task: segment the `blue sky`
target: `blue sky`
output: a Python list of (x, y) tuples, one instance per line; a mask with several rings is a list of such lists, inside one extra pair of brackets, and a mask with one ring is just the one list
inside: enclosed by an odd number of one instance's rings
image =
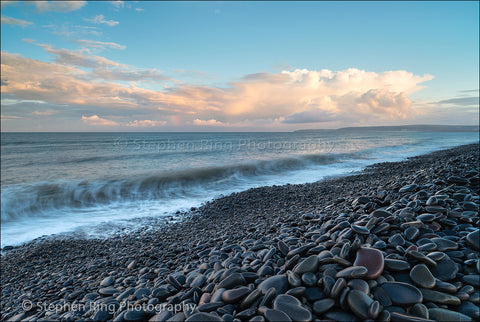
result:
[(479, 2), (152, 2), (146, 1), (2, 2), (1, 48), (2, 52), (2, 131), (60, 131), (67, 130), (90, 131), (147, 130), (157, 131), (210, 130), (292, 130), (303, 128), (332, 128), (351, 125), (404, 124), (424, 123), (437, 124), (478, 124)]

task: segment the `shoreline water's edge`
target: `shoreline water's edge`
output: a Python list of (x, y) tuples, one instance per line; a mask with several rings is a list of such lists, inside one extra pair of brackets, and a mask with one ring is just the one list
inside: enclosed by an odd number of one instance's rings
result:
[[(469, 237), (478, 225), (478, 143), (408, 158), (404, 161), (373, 164), (358, 173), (309, 183), (254, 188), (209, 201), (191, 213), (187, 213), (182, 221), (105, 239), (49, 238), (35, 240), (2, 253), (2, 320), (16, 318), (73, 320), (77, 318), (135, 320), (135, 310), (119, 309), (122, 303), (153, 304), (195, 304), (197, 309), (184, 313), (184, 318), (222, 316), (226, 315), (246, 320), (258, 315), (268, 319), (265, 310), (333, 319), (340, 318), (379, 318), (382, 314), (415, 316), (416, 310), (427, 310), (433, 320), (448, 316), (452, 318), (477, 318), (470, 304), (479, 306), (479, 293), (467, 286), (478, 288), (479, 269), (478, 236)], [(374, 279), (354, 269), (348, 270), (359, 257), (358, 249), (370, 247), (382, 253), (386, 272)], [(116, 303), (114, 312), (106, 310), (67, 310), (52, 312), (36, 307), (26, 311), (22, 304), (33, 298), (46, 303)], [(417, 284), (418, 271), (445, 284), (441, 287)], [(408, 282), (415, 290), (392, 284), (393, 291), (380, 285), (381, 276), (389, 283)], [(142, 320), (156, 317), (161, 321), (158, 311), (142, 310), (136, 317)], [(352, 291), (368, 285), (367, 297)], [(406, 291), (406, 299), (396, 300), (393, 293)], [(374, 291), (380, 290), (388, 295), (385, 300)], [(279, 294), (270, 294), (269, 286), (276, 287)], [(426, 262), (428, 274), (423, 268), (413, 269)], [(385, 309), (391, 306), (402, 307), (399, 311)], [(422, 238), (435, 239), (430, 246)], [(458, 308), (457, 316), (452, 316), (452, 307)], [(320, 271), (319, 260), (328, 267)], [(448, 287), (460, 284), (453, 293)], [(414, 298), (418, 288), (422, 298)], [(207, 305), (209, 309), (199, 310), (201, 305)], [(223, 287), (225, 296), (217, 293)], [(224, 281), (236, 279), (232, 285)], [(323, 305), (332, 309), (319, 309)]]

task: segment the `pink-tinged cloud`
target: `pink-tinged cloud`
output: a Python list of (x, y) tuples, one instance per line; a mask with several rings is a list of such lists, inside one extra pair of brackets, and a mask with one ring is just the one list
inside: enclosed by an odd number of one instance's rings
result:
[(116, 126), (120, 124), (114, 121), (102, 118), (101, 118), (97, 115), (93, 115), (91, 116), (82, 116), (82, 121), (87, 124), (89, 125), (98, 126)]
[[(54, 48), (48, 45), (38, 44), (54, 57), (55, 63), (43, 62), (8, 53), (1, 53), (2, 92), (20, 100), (34, 99), (56, 104), (102, 107), (114, 109), (125, 109), (143, 113), (150, 119), (168, 120), (170, 125), (232, 126), (236, 124), (247, 124), (316, 123), (335, 122), (339, 124), (362, 120), (377, 120), (393, 121), (414, 118), (415, 112), (408, 96), (422, 88), (421, 84), (434, 78), (429, 75), (418, 76), (406, 71), (388, 71), (377, 73), (352, 68), (342, 71), (297, 69), (273, 73), (266, 72), (247, 75), (229, 83), (227, 87), (220, 88), (185, 84), (170, 78), (155, 69), (141, 70), (90, 54), (86, 51), (76, 51)], [(140, 81), (170, 82), (178, 85), (164, 90), (154, 90), (142, 87)], [(140, 121), (121, 119), (117, 124), (125, 126), (131, 122), (140, 126)], [(130, 82), (120, 84), (120, 80)]]
[(220, 122), (214, 119), (207, 120), (195, 119), (193, 122), (194, 125), (201, 126), (228, 126), (229, 124), (222, 122)]
[(110, 20), (106, 20), (104, 15), (100, 14), (90, 19), (85, 19), (86, 21), (91, 22), (97, 24), (105, 24), (109, 26), (114, 26), (119, 24), (119, 22), (118, 21)]
[(32, 22), (14, 18), (5, 16), (1, 16), (0, 21), (1, 19), (1, 24), (5, 24), (16, 25), (23, 27), (34, 24)]
[(166, 121), (162, 121), (146, 120), (135, 120), (127, 123), (126, 126), (131, 127), (155, 127), (165, 125), (168, 123)]
[(35, 5), (36, 8), (39, 13), (50, 12), (48, 11), (58, 12), (62, 12), (62, 13), (74, 11), (79, 9), (86, 5), (88, 1), (31, 1), (30, 3)]
[(79, 44), (84, 46), (98, 49), (102, 49), (102, 50), (106, 48), (117, 49), (123, 50), (126, 49), (126, 45), (122, 45), (112, 42), (106, 42), (96, 41), (81, 39), (76, 39), (75, 42), (79, 43)]

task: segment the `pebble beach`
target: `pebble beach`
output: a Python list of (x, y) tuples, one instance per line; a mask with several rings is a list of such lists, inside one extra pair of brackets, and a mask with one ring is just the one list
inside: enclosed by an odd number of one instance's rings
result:
[(182, 221), (162, 223), (132, 233), (102, 239), (64, 238), (43, 238), (18, 247), (3, 249), (1, 259), (1, 320), (16, 321), (362, 321), (473, 321), (479, 319), (480, 290), (479, 144), (470, 144), (411, 158), (401, 162), (378, 163), (352, 175), (305, 184), (261, 187), (229, 195), (209, 202), (183, 215)]

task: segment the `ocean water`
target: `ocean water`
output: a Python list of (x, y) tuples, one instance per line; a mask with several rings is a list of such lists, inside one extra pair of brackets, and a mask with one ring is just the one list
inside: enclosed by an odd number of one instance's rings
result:
[(463, 144), (478, 142), (478, 132), (432, 132), (351, 130), (338, 131), (263, 133), (1, 133), (1, 245), (17, 245), (44, 235), (79, 232), (86, 236), (98, 237), (146, 225), (150, 219), (173, 215), (178, 211), (184, 211), (220, 196), (259, 186), (314, 182), (329, 176), (345, 175), (377, 162), (402, 160), (408, 157)]

